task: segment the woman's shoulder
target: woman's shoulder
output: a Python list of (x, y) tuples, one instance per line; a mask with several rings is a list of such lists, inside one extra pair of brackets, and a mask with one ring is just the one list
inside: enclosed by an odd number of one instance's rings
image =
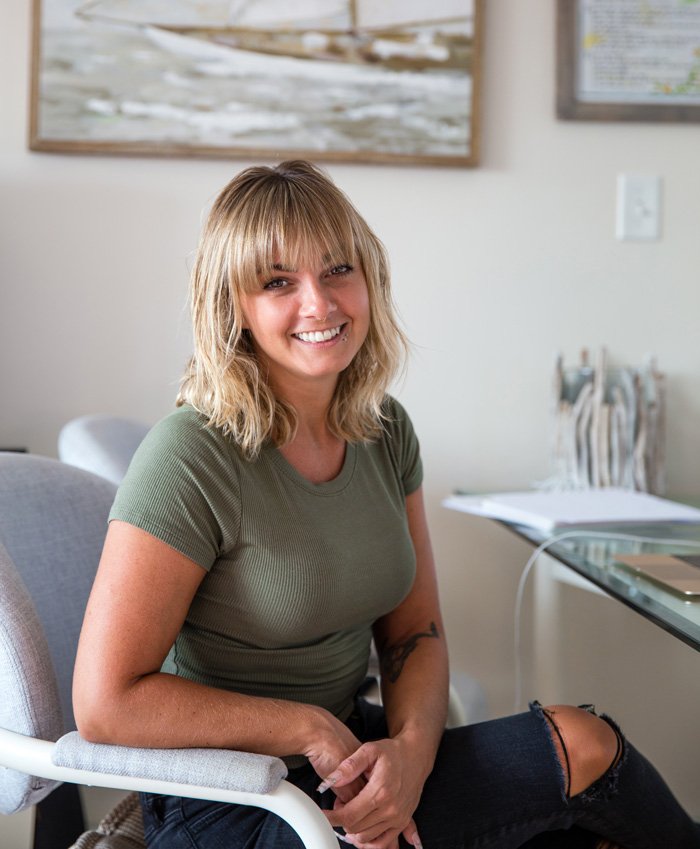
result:
[(229, 442), (220, 429), (208, 425), (207, 417), (190, 405), (186, 404), (178, 407), (156, 423), (147, 435), (142, 444), (146, 447), (156, 450), (177, 450), (183, 448), (190, 450), (197, 447), (216, 446), (223, 450)]
[(387, 395), (382, 406), (382, 412), (384, 417), (382, 442), (385, 450), (392, 459), (393, 464), (403, 483), (404, 493), (408, 495), (420, 486), (423, 476), (419, 442), (408, 414), (402, 404), (392, 396)]
[(164, 436), (178, 434), (184, 435), (195, 434), (208, 428), (206, 417), (192, 406), (188, 404), (184, 404), (175, 408), (156, 423), (151, 432)]
[(137, 450), (131, 463), (127, 477), (150, 475), (156, 470), (167, 477), (195, 476), (199, 478), (231, 473), (237, 464), (238, 453), (231, 439), (225, 436), (221, 430), (208, 424), (207, 417), (189, 405), (182, 405), (164, 417), (151, 428)]
[(403, 432), (408, 428), (411, 432), (413, 429), (412, 423), (408, 413), (402, 403), (397, 400), (394, 396), (387, 394), (385, 397), (381, 408), (385, 431), (390, 433)]
[(208, 426), (207, 419), (193, 408), (183, 406), (161, 419), (149, 432), (137, 450), (118, 491), (110, 516), (145, 530), (208, 569), (223, 546), (233, 545), (238, 532), (237, 496), (239, 491), (237, 471), (222, 432)]

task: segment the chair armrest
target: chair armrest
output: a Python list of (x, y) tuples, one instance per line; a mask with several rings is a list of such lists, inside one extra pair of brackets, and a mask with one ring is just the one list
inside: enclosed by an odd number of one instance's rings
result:
[(60, 737), (53, 749), (51, 758), (54, 765), (95, 772), (145, 778), (206, 787), (265, 794), (272, 792), (287, 775), (286, 765), (279, 758), (231, 750), (199, 748), (154, 749), (90, 743), (83, 739), (76, 730)]
[(449, 684), (448, 712), (446, 726), (448, 728), (461, 727), (468, 724), (468, 719), (467, 712), (459, 695), (452, 683)]
[[(188, 780), (181, 782), (131, 775), (121, 775), (96, 769), (87, 769), (59, 765), (53, 762), (54, 751), (57, 744), (33, 738), (0, 728), (0, 765), (30, 774), (65, 782), (132, 791), (180, 796), (259, 807), (281, 816), (296, 832), (307, 849), (338, 849), (338, 842), (334, 832), (318, 806), (302, 791), (285, 780), (281, 780), (270, 793), (260, 793), (196, 784)], [(184, 761), (191, 750), (180, 750)]]

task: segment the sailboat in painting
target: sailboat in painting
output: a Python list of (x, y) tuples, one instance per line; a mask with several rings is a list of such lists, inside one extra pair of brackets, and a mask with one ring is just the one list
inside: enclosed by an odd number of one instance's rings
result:
[(286, 0), (91, 0), (76, 11), (77, 16), (85, 21), (136, 26), (144, 30), (158, 41), (176, 49), (181, 38), (203, 42), (226, 49), (250, 51), (261, 54), (381, 67), (399, 71), (464, 70), (471, 67), (473, 27), (473, 0), (297, 0), (293, 4)]

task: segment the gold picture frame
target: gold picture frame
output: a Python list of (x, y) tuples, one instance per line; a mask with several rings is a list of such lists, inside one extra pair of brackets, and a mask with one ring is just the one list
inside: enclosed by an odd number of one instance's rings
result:
[(57, 153), (275, 159), (302, 156), (318, 160), (402, 164), (473, 166), (478, 163), (483, 0), (323, 0), (247, 0), (34, 0), (29, 145), (31, 150)]
[(696, 0), (660, 0), (651, 6), (641, 0), (557, 0), (557, 89), (556, 112), (560, 119), (611, 121), (700, 122), (700, 2)]

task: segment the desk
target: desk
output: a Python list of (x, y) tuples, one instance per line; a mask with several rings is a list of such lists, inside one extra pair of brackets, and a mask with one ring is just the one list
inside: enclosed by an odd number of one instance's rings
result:
[[(545, 551), (566, 569), (550, 570), (550, 576), (567, 581), (567, 572), (573, 579), (568, 581), (589, 589), (596, 589), (621, 602), (696, 650), (700, 651), (700, 599), (690, 601), (654, 582), (636, 575), (621, 565), (616, 564), (616, 556), (623, 554), (654, 553), (700, 553), (700, 524), (681, 522), (666, 522), (583, 525), (562, 527), (557, 531), (547, 532), (528, 526), (493, 519), (536, 548), (557, 535), (574, 531), (582, 535), (554, 542)], [(622, 539), (604, 539), (596, 534), (632, 536), (659, 540), (663, 542), (640, 542)], [(444, 504), (448, 509), (461, 510), (455, 500), (447, 499)], [(673, 540), (698, 544), (693, 549), (688, 545), (672, 545)], [(541, 588), (547, 584), (540, 579), (538, 596), (543, 595)]]
[[(626, 568), (615, 563), (616, 555), (648, 552), (663, 553), (686, 553), (700, 551), (700, 525), (681, 523), (654, 523), (648, 524), (601, 525), (561, 529), (613, 534), (623, 534), (658, 539), (697, 542), (697, 550), (668, 543), (643, 543), (621, 540), (606, 540), (592, 536), (564, 539), (547, 547), (547, 553), (565, 566), (693, 648), (700, 651), (700, 600), (689, 601), (653, 582), (633, 574)], [(507, 528), (533, 545), (537, 547), (553, 535), (528, 527), (500, 522)]]

